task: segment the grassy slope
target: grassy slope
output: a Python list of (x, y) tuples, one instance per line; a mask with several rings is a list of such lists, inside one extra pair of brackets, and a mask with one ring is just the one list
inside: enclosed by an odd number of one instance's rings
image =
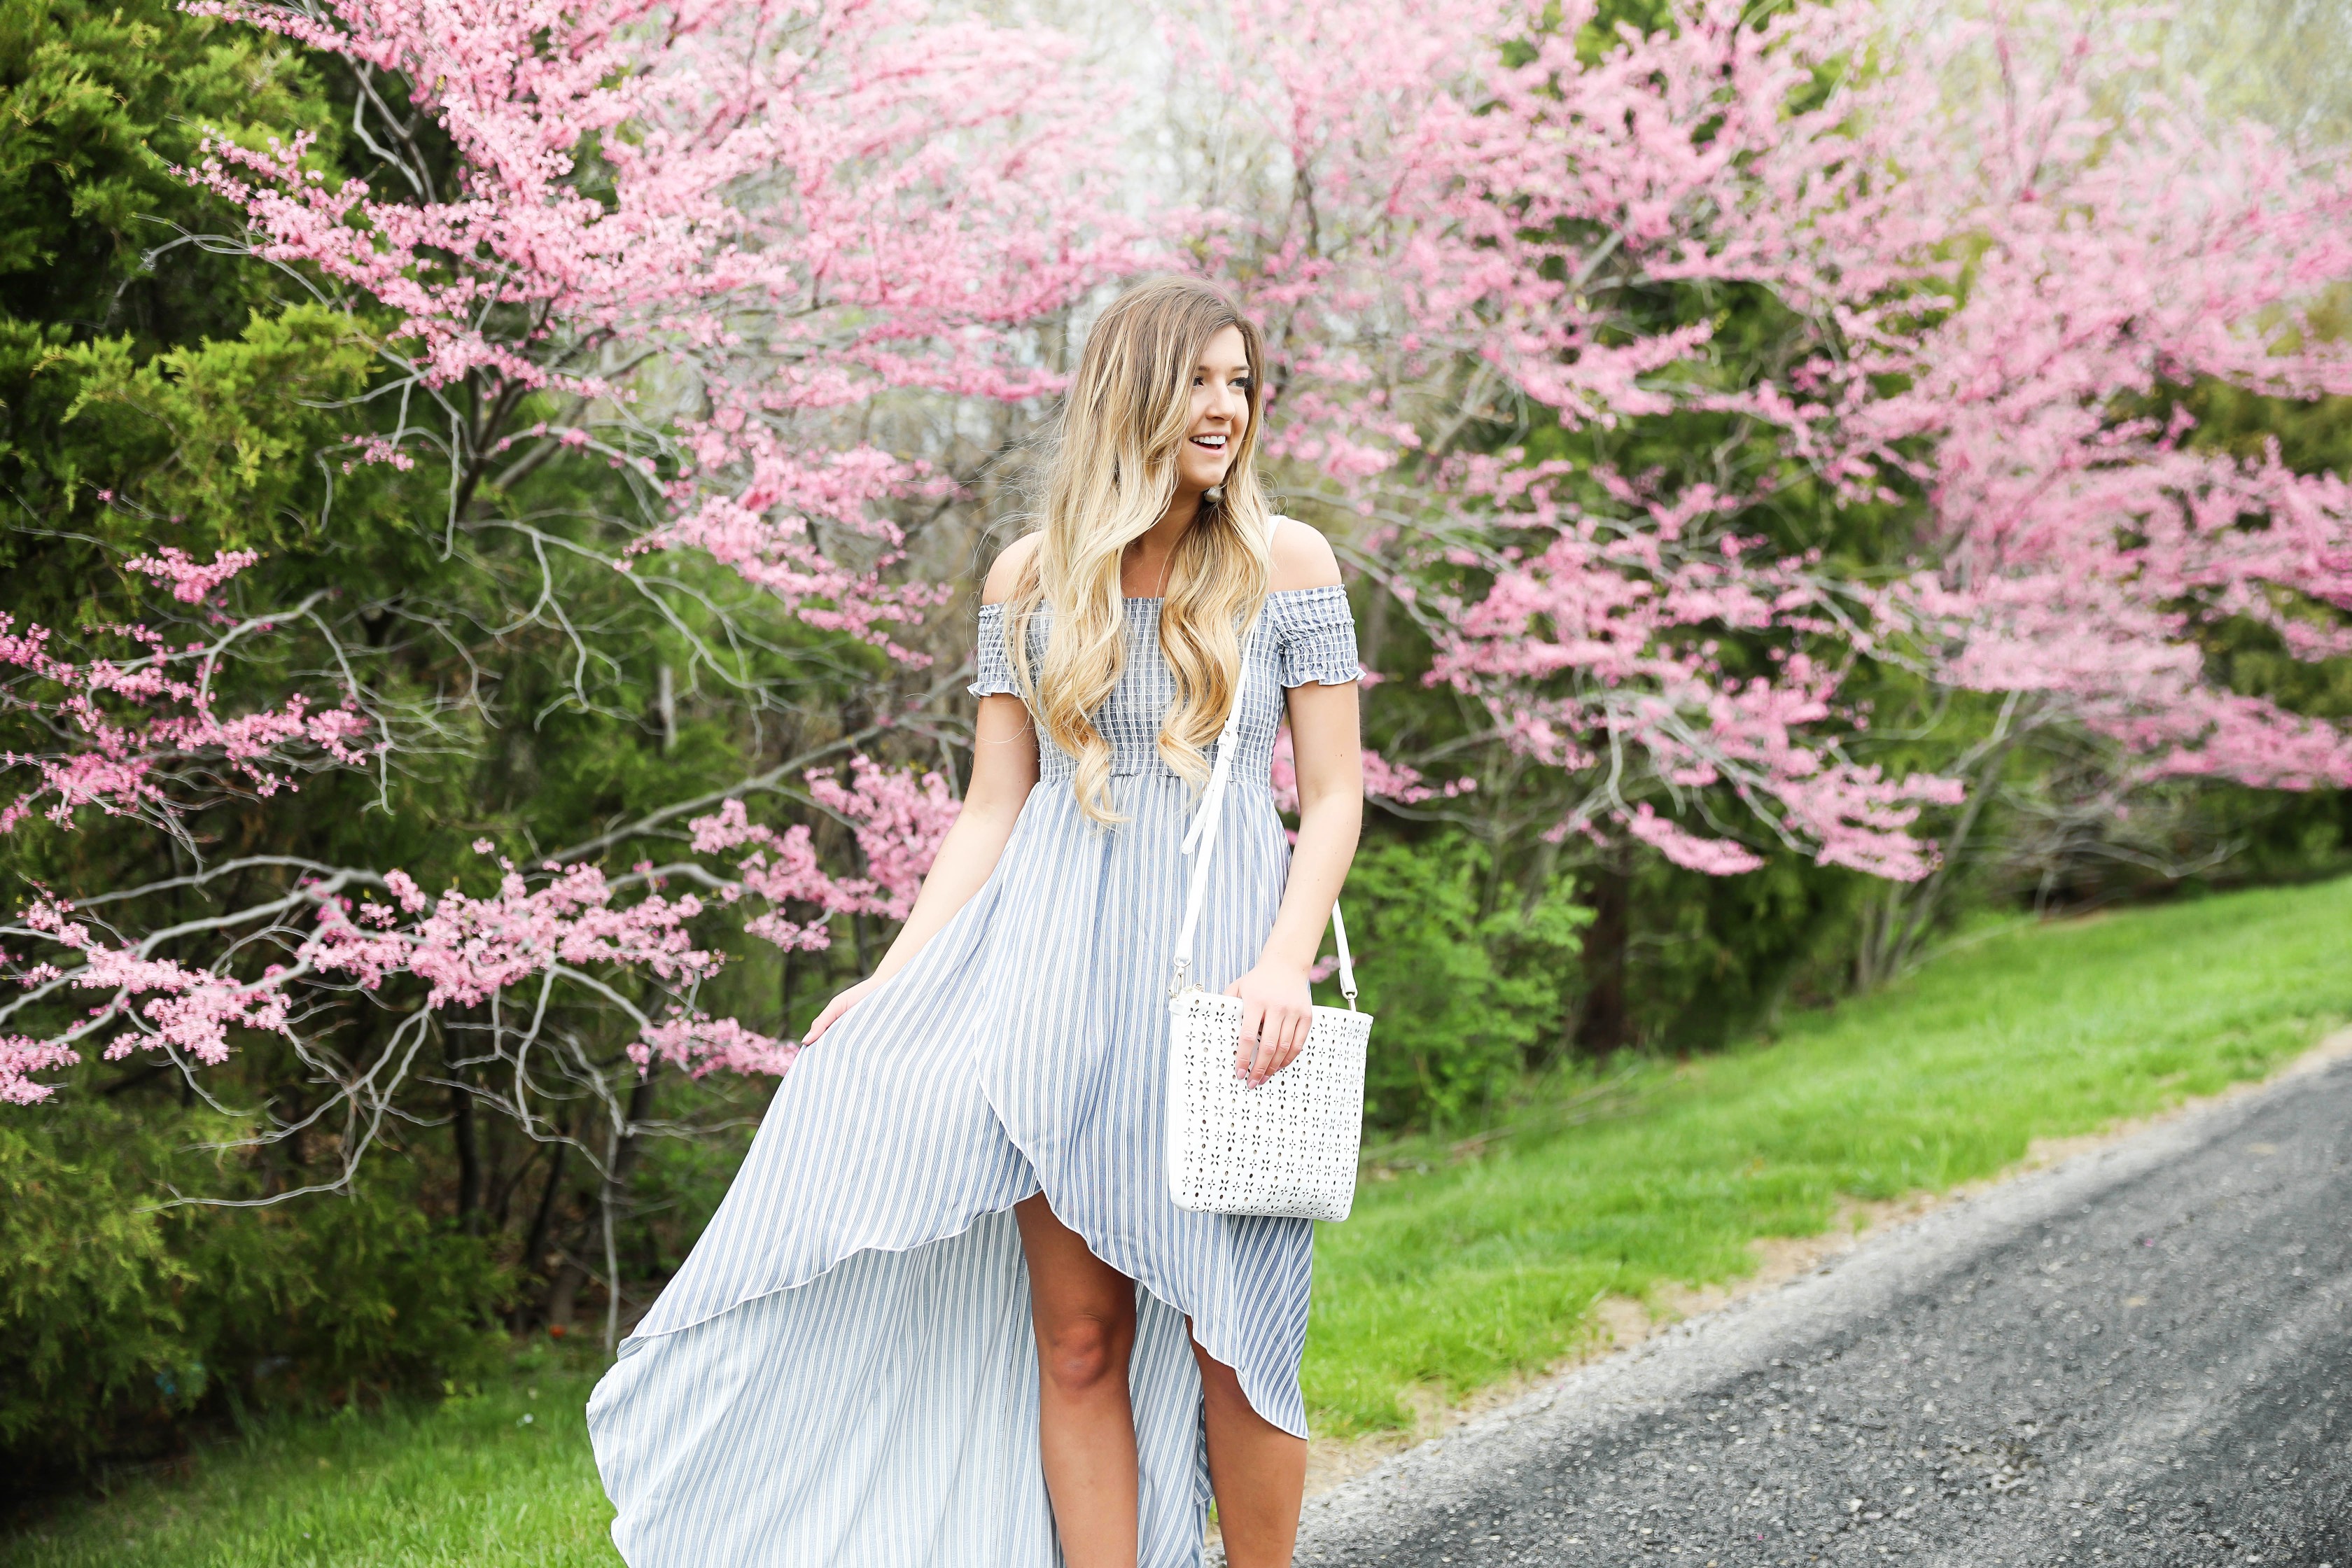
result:
[(68, 1510), (0, 1544), (0, 1563), (21, 1568), (618, 1568), (606, 1531), (612, 1515), (592, 1466), (583, 1412), (593, 1373), (559, 1364), (541, 1349), (520, 1357), (512, 1381), (436, 1405), (272, 1425), (244, 1442), (201, 1453), (193, 1480), (136, 1479), (100, 1500)]
[(1401, 1392), (1416, 1384), (1454, 1394), (1554, 1359), (1590, 1331), (1589, 1306), (1602, 1293), (1640, 1297), (1667, 1281), (1711, 1282), (1746, 1273), (1750, 1237), (1818, 1234), (1842, 1197), (1883, 1198), (1982, 1178), (2021, 1158), (2032, 1138), (2081, 1133), (2262, 1074), (2352, 1014), (2352, 879), (2310, 887), (2251, 892), (2066, 923), (1999, 929), (1882, 994), (1791, 1022), (1778, 1042), (1676, 1068), (1661, 1064), (1635, 1074), (1630, 1111), (1554, 1135), (1524, 1137), (1465, 1168), (1365, 1187), (1351, 1222), (1322, 1232), (1305, 1380), (1319, 1429), (1346, 1434), (1404, 1423)]
[[(1750, 1237), (1818, 1232), (1843, 1196), (1880, 1198), (1982, 1177), (2021, 1157), (2031, 1138), (2082, 1132), (2263, 1073), (2352, 1015), (2352, 879), (2303, 889), (2253, 892), (2056, 926), (2016, 926), (1993, 932), (1881, 996), (1793, 1022), (1776, 1043), (1689, 1065), (1637, 1067), (1604, 1120), (1498, 1140), (1475, 1163), (1365, 1186), (1353, 1221), (1322, 1232), (1306, 1379), (1319, 1430), (1345, 1433), (1399, 1424), (1415, 1384), (1454, 1394), (1546, 1363), (1579, 1342), (1598, 1296), (1735, 1278), (1748, 1267)], [(615, 1563), (579, 1415), (591, 1375), (553, 1364), (541, 1352), (523, 1361), (512, 1384), (433, 1409), (278, 1427), (242, 1445), (204, 1454), (193, 1480), (140, 1480), (0, 1543), (0, 1568), (551, 1568)]]

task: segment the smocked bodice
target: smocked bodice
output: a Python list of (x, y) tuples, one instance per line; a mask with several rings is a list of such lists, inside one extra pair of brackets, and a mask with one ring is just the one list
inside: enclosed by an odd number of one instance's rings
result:
[[(1234, 783), (1263, 788), (1268, 782), (1276, 736), (1283, 717), (1285, 689), (1311, 683), (1343, 684), (1360, 676), (1352, 620), (1343, 588), (1333, 586), (1272, 592), (1243, 652), (1248, 671)], [(1158, 754), (1157, 739), (1162, 721), (1176, 694), (1176, 680), (1159, 646), (1160, 599), (1129, 597), (1124, 603), (1126, 655), (1120, 679), (1092, 720), (1113, 748), (1113, 777), (1154, 776), (1174, 781), (1180, 778)], [(980, 611), (973, 695), (1022, 695), (1006, 646), (1004, 605), (992, 604)], [(1076, 770), (1076, 758), (1040, 736), (1040, 777), (1045, 782), (1066, 784)], [(1029, 620), (1029, 654), (1032, 670), (1043, 667), (1051, 614), (1043, 607)]]

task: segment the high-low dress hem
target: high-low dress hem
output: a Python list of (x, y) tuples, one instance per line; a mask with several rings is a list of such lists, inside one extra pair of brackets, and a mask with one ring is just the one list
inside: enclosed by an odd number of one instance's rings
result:
[[(785, 1075), (727, 1199), (590, 1401), (589, 1423), (623, 1557), (635, 1568), (844, 1564), (844, 1568), (1052, 1568), (1059, 1560), (1035, 1449), (1036, 1359), (1013, 1205), (1038, 1191), (1097, 1258), (1138, 1283), (1138, 1337), (1129, 1370), (1141, 1466), (1141, 1568), (1197, 1565), (1209, 1497), (1193, 1343), (1234, 1372), (1253, 1407), (1278, 1427), (1306, 1436), (1297, 1374), (1310, 1285), (1312, 1226), (1303, 1220), (1188, 1214), (1169, 1201), (1160, 1133), (1167, 1033), (1164, 993), (1185, 879), (1178, 847), (1197, 792), (1159, 761), (1153, 743), (1173, 682), (1157, 647), (1157, 604), (1129, 601), (1126, 672), (1096, 723), (1114, 745), (1113, 799), (1129, 820), (1107, 830), (1078, 814), (1066, 754), (1044, 747), (1039, 779), (989, 880), (900, 973), (838, 1021)], [(1356, 679), (1353, 630), (1337, 588), (1275, 593), (1244, 656), (1254, 661), (1230, 802), (1195, 960), (1202, 984), (1221, 988), (1253, 964), (1280, 901), (1289, 852), (1267, 782), (1285, 687)], [(1016, 693), (997, 605), (982, 612), (975, 694)]]

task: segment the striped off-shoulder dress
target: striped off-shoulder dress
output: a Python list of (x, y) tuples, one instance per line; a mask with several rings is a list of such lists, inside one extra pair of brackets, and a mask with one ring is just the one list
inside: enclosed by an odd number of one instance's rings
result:
[[(1174, 683), (1158, 645), (1158, 602), (1128, 599), (1126, 671), (1096, 721), (1113, 746), (1118, 827), (1092, 826), (1076, 809), (1069, 756), (1045, 743), (1039, 778), (991, 879), (908, 964), (805, 1051), (782, 1081), (734, 1185), (687, 1263), (627, 1342), (589, 1403), (589, 1423), (622, 1556), (635, 1568), (1051, 1568), (1060, 1561), (1036, 1447), (1037, 1367), (1013, 1205), (1042, 1188), (1058, 1216), (1139, 1288), (1139, 1331), (1130, 1370), (1139, 1454), (1142, 1568), (1198, 1563), (1209, 1498), (1197, 1369), (1184, 1342), (1186, 1318), (1207, 1353), (1234, 1367), (1255, 1410), (1290, 1433), (1306, 1434), (1298, 1369), (1308, 1310), (1312, 1235), (1307, 1221), (1184, 1213), (1170, 1203), (1161, 1158), (1166, 994), (1186, 879), (1179, 845), (1195, 793), (1156, 755), (1155, 737)], [(1281, 900), (1289, 852), (1269, 785), (1284, 688), (1357, 679), (1356, 640), (1342, 589), (1274, 592), (1244, 654), (1253, 662), (1230, 800), (1195, 956), (1201, 984), (1220, 989), (1254, 964)], [(1016, 693), (998, 606), (981, 611), (976, 694)]]

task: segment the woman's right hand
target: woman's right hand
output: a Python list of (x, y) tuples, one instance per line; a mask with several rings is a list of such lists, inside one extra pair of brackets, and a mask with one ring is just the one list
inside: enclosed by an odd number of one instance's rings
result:
[(804, 1034), (802, 1044), (814, 1044), (835, 1021), (874, 991), (881, 982), (878, 976), (869, 976), (835, 994), (814, 1020)]

